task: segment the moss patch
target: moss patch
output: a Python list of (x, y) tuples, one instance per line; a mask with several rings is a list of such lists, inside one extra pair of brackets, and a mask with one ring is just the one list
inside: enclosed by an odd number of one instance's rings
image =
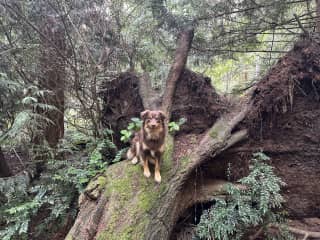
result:
[(209, 134), (211, 138), (222, 138), (221, 134), (223, 135), (225, 132), (224, 128), (225, 130), (226, 125), (225, 121), (221, 120), (217, 121), (219, 122), (216, 122), (214, 126), (210, 129)]
[(106, 215), (106, 229), (98, 234), (97, 240), (142, 240), (143, 238), (144, 230), (149, 221), (151, 211), (166, 188), (166, 184), (170, 175), (172, 167), (173, 139), (170, 135), (166, 139), (166, 150), (163, 157), (163, 161), (161, 167), (162, 183), (158, 184), (154, 181), (153, 176), (148, 179), (143, 176), (143, 172), (141, 166), (136, 165), (132, 165), (127, 161), (112, 165), (106, 172), (106, 184), (104, 194), (110, 197), (109, 202), (108, 212)]

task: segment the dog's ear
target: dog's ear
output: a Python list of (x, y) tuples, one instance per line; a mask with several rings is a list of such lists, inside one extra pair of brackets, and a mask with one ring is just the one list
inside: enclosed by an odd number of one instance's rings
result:
[(163, 111), (159, 111), (160, 118), (161, 118), (163, 122), (166, 118), (166, 116), (164, 112)]
[(140, 118), (143, 120), (145, 120), (147, 117), (150, 111), (148, 110), (146, 110), (140, 113)]

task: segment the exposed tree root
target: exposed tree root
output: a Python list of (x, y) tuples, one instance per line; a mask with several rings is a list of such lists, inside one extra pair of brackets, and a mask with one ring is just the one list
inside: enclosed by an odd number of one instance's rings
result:
[[(288, 231), (294, 234), (299, 235), (303, 235), (303, 240), (309, 239), (313, 239), (320, 238), (320, 232), (317, 232), (309, 231), (289, 226), (288, 229)], [(271, 224), (270, 227), (271, 228), (279, 229), (280, 226), (279, 225)]]
[[(301, 229), (293, 227), (288, 226), (290, 227), (283, 226), (290, 232), (297, 235), (303, 235), (303, 239), (302, 240), (312, 239), (316, 239), (320, 238), (320, 232), (315, 232)], [(258, 238), (263, 233), (264, 227), (261, 227), (255, 234), (249, 237), (250, 240), (254, 240)], [(269, 228), (279, 230), (279, 228), (282, 226), (274, 224), (271, 224), (266, 227)]]

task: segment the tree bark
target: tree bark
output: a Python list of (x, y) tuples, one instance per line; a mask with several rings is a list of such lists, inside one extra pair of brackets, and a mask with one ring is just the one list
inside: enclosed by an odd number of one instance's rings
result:
[(186, 181), (195, 170), (196, 168), (208, 160), (213, 158), (236, 143), (246, 138), (248, 133), (245, 129), (232, 134), (231, 133), (235, 126), (244, 119), (251, 105), (246, 105), (243, 110), (235, 115), (229, 114), (218, 120), (209, 130), (200, 142), (199, 147), (193, 151), (192, 155), (186, 158), (190, 160), (182, 165), (185, 166), (179, 168), (178, 172), (172, 180), (168, 184), (168, 189), (165, 194), (158, 202), (158, 206), (151, 218), (152, 219), (147, 227), (145, 239), (169, 239), (172, 229), (179, 217), (186, 208), (186, 206), (193, 205), (195, 202), (185, 202), (184, 197), (180, 195), (181, 190)]
[(160, 185), (154, 183), (153, 179), (148, 179), (143, 176), (140, 166), (135, 166), (126, 161), (113, 165), (101, 176), (91, 182), (80, 199), (80, 210), (76, 221), (66, 239), (71, 240), (90, 240), (94, 239), (107, 240), (125, 239), (140, 240), (165, 240), (169, 238), (177, 220), (186, 209), (196, 203), (210, 201), (214, 195), (223, 195), (223, 185), (227, 182), (221, 181), (209, 181), (197, 189), (197, 195), (182, 191), (189, 186), (184, 186), (198, 167), (233, 145), (247, 137), (247, 130), (231, 133), (234, 128), (246, 115), (250, 107), (249, 104), (235, 112), (227, 114), (215, 123), (205, 135), (191, 155), (183, 157), (178, 166), (174, 166), (172, 158), (173, 148), (173, 139), (169, 136), (166, 143), (166, 151), (164, 155), (164, 161), (161, 169), (163, 180)]
[[(174, 166), (172, 157), (173, 149), (173, 137), (167, 136), (166, 149), (161, 170), (163, 182), (159, 185), (143, 176), (140, 166), (132, 166), (126, 161), (113, 165), (101, 176), (91, 182), (80, 198), (80, 211), (75, 223), (66, 238), (68, 240), (119, 239), (148, 240), (169, 239), (172, 230), (180, 215), (190, 206), (200, 201), (209, 201), (213, 195), (221, 194), (224, 182), (211, 182), (202, 186), (200, 193), (193, 197), (181, 191), (187, 181), (197, 168), (208, 160), (247, 137), (247, 130), (242, 130), (232, 134), (234, 128), (245, 116), (251, 106), (247, 104), (242, 110), (227, 114), (216, 122), (207, 132), (198, 146), (190, 156), (186, 156), (180, 161), (179, 166)], [(177, 81), (185, 66), (193, 37), (193, 28), (181, 31), (174, 60), (168, 75), (162, 106), (170, 120), (172, 103)], [(147, 85), (144, 78), (140, 83), (140, 93), (144, 99), (150, 99), (147, 89)]]
[(316, 32), (320, 33), (320, 0), (315, 0), (316, 2), (316, 17), (317, 15), (316, 22)]
[[(44, 132), (44, 137), (51, 147), (55, 147), (58, 142), (64, 135), (64, 96), (65, 60), (59, 55), (66, 52), (65, 35), (63, 27), (56, 18), (52, 16), (48, 16), (44, 23), (42, 30), (43, 36), (41, 36), (41, 53), (40, 64), (41, 76), (39, 79), (39, 83), (43, 90), (51, 91), (40, 98), (40, 102), (49, 105), (54, 106), (57, 110), (49, 110), (45, 111), (42, 109), (39, 111), (53, 122), (47, 125)], [(60, 54), (55, 50), (59, 48)]]
[(167, 77), (165, 90), (162, 103), (162, 108), (167, 116), (169, 122), (171, 115), (171, 110), (173, 99), (174, 91), (175, 93), (176, 83), (185, 67), (187, 60), (188, 55), (192, 42), (194, 34), (194, 29), (190, 26), (180, 32), (177, 43), (177, 48), (175, 52), (174, 60), (169, 71), (168, 77)]
[(0, 149), (0, 177), (7, 177), (11, 176), (11, 172), (8, 164), (5, 158), (1, 148)]

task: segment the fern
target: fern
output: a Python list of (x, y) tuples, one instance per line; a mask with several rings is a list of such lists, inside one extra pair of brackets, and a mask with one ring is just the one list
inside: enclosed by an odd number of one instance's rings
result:
[[(250, 166), (251, 173), (238, 181), (247, 187), (245, 189), (241, 189), (233, 185), (229, 184), (225, 186), (228, 196), (226, 200), (222, 199), (215, 199), (215, 203), (212, 208), (204, 212), (197, 227), (197, 237), (201, 239), (212, 239), (227, 240), (232, 239), (237, 240), (242, 238), (248, 229), (262, 225), (265, 226), (271, 223), (276, 223), (282, 220), (282, 216), (273, 210), (281, 208), (283, 202), (283, 198), (280, 194), (280, 188), (285, 185), (283, 181), (274, 174), (272, 167), (265, 163), (270, 159), (264, 154), (260, 152), (254, 154)], [(283, 239), (283, 232), (274, 239)], [(292, 237), (286, 233), (286, 240)]]

